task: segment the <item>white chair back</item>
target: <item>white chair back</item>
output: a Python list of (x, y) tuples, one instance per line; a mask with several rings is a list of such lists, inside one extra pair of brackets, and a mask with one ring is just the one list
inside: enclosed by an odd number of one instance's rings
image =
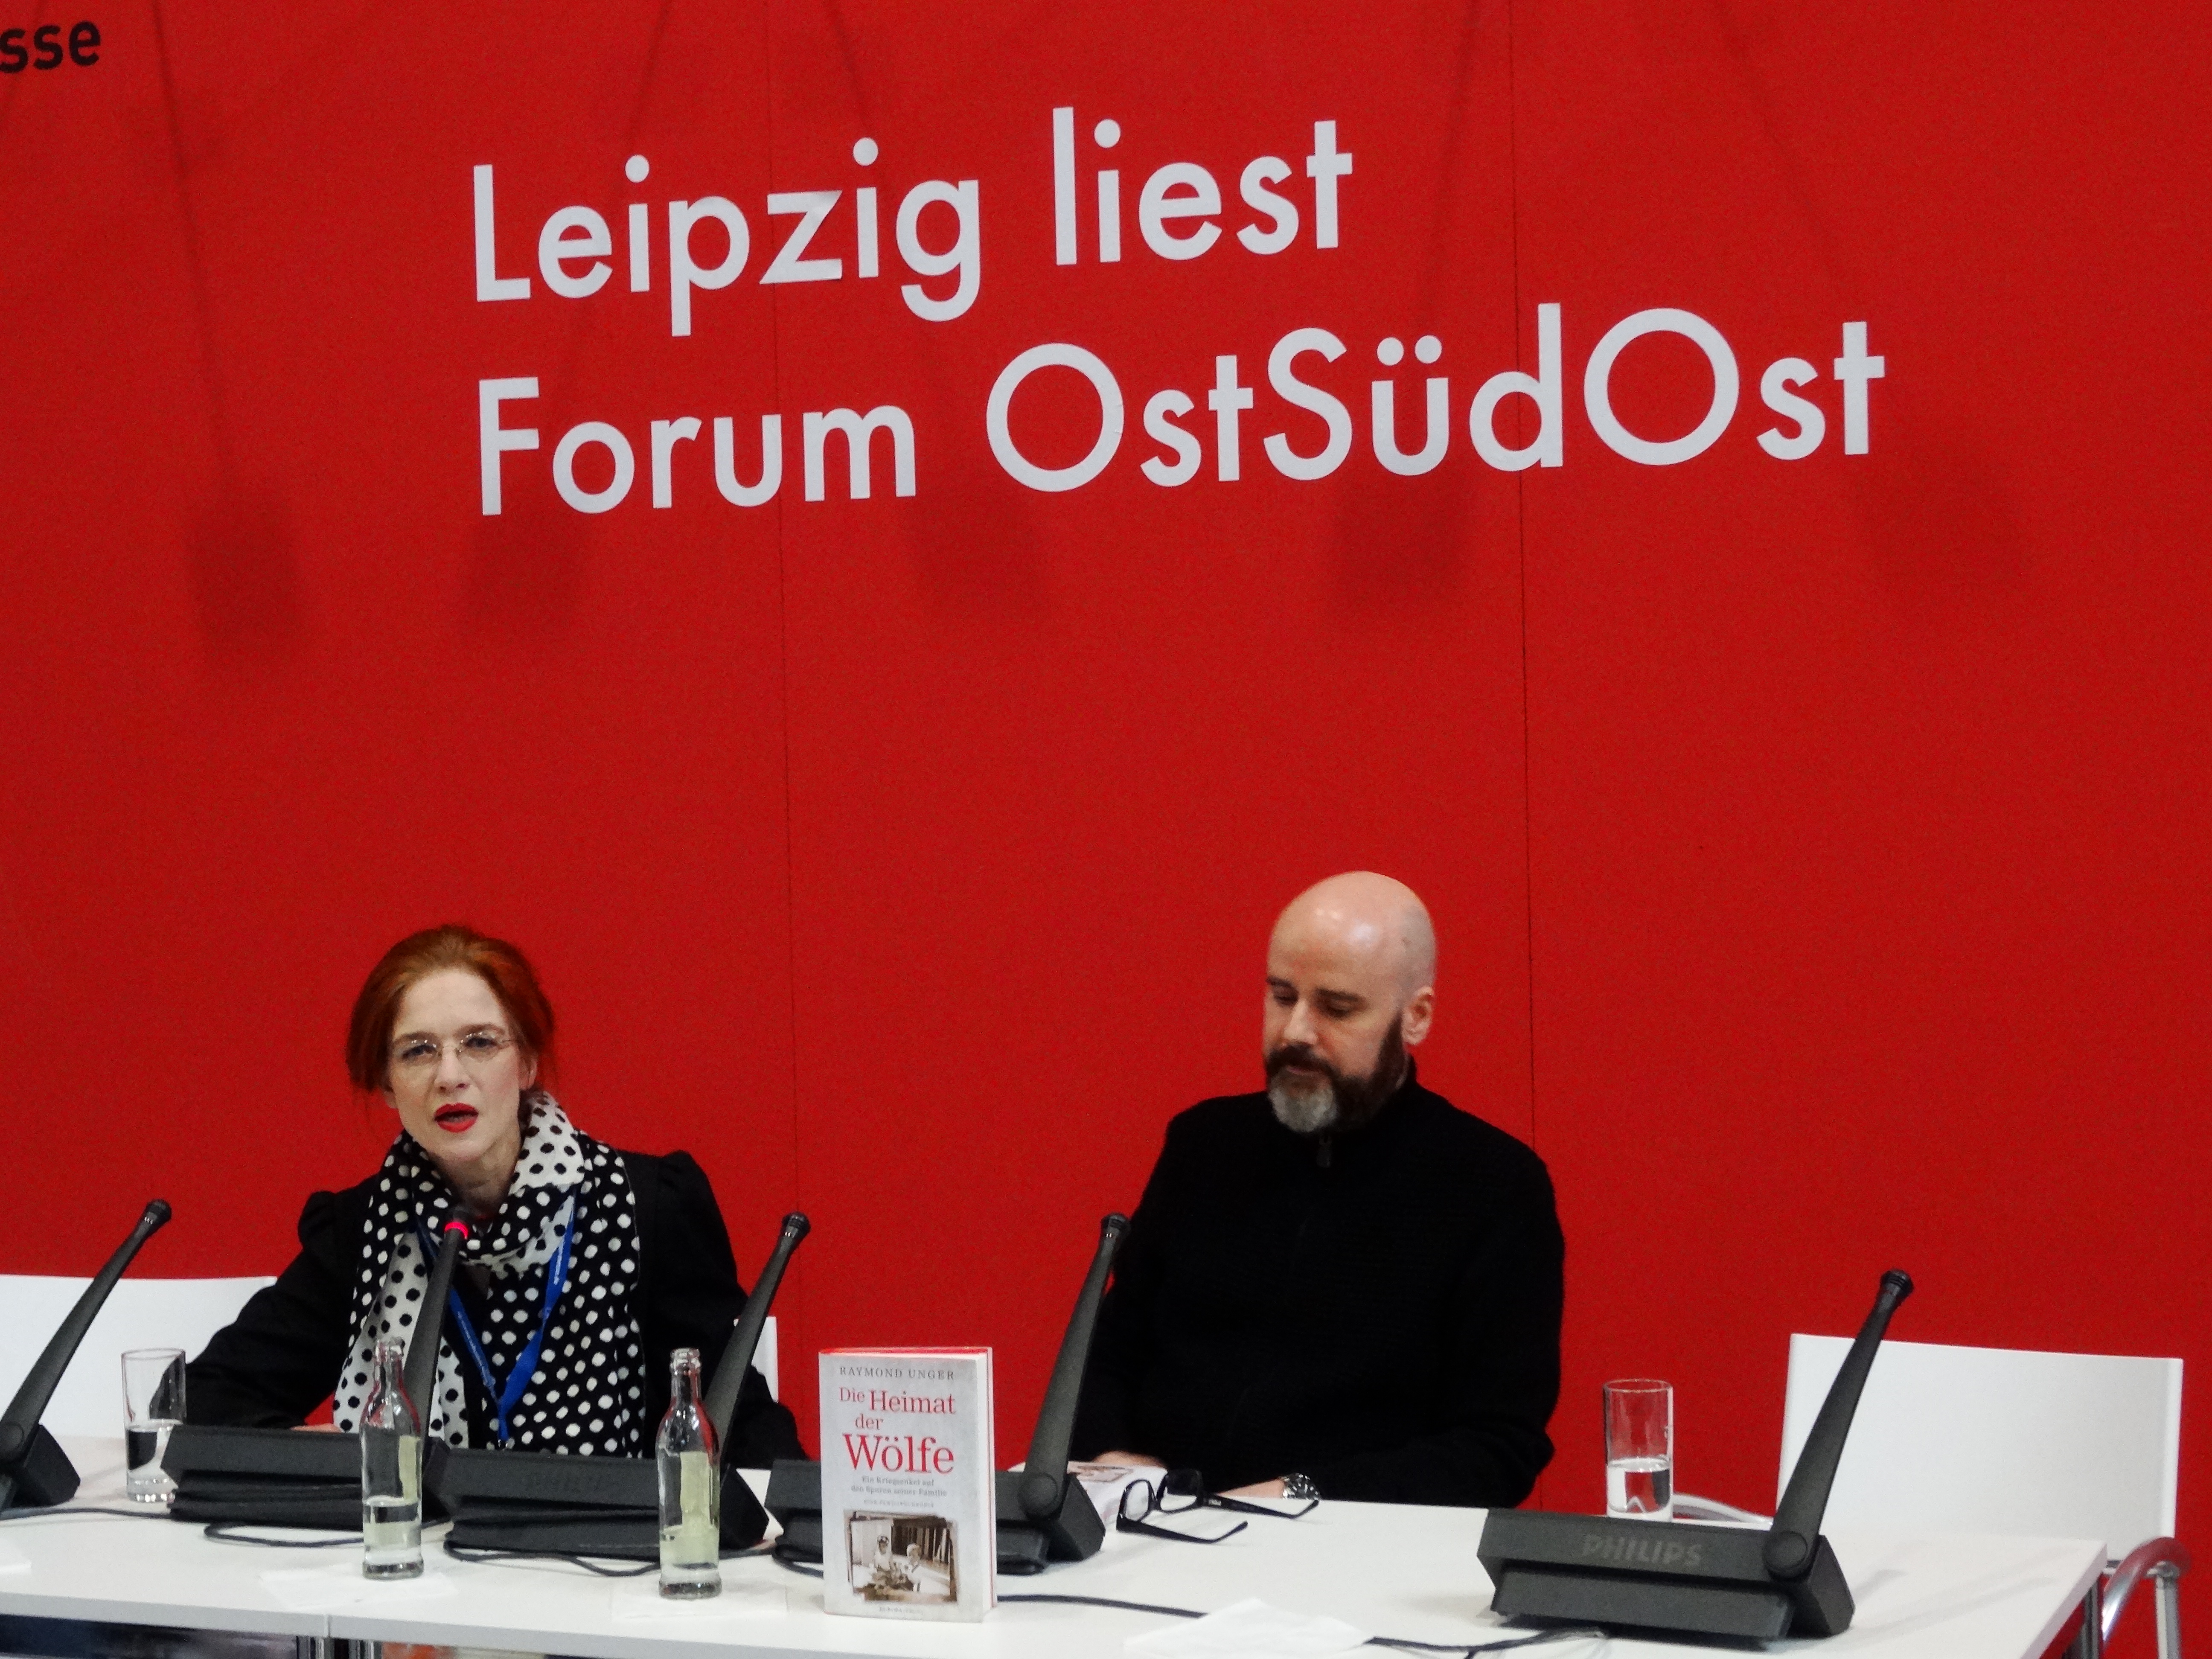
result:
[(756, 1351), (753, 1364), (764, 1378), (772, 1397), (780, 1400), (780, 1379), (778, 1361), (777, 1317), (771, 1314), (764, 1320), (762, 1332)]
[[(1869, 1375), (1831, 1497), (1825, 1523), (2053, 1537), (2102, 1538), (2114, 1557), (2174, 1529), (2178, 1480), (2182, 1366), (2180, 1359), (2069, 1354), (1885, 1341)], [(1820, 1407), (1850, 1344), (1845, 1338), (1792, 1335), (1778, 1495), (1786, 1485)]]
[[(126, 1349), (173, 1346), (195, 1357), (216, 1332), (232, 1322), (253, 1292), (274, 1282), (268, 1277), (155, 1280), (127, 1277), (119, 1281), (88, 1331), (47, 1405), (42, 1421), (55, 1434), (120, 1436), (123, 1422), (119, 1356)], [(0, 1408), (4, 1408), (89, 1281), (88, 1278), (0, 1274)], [(754, 1361), (774, 1397), (781, 1398), (776, 1317), (772, 1314), (765, 1322)]]
[[(88, 1332), (46, 1407), (42, 1420), (52, 1433), (120, 1437), (124, 1425), (119, 1357), (127, 1349), (169, 1346), (196, 1356), (213, 1334), (233, 1320), (252, 1292), (274, 1282), (269, 1278), (158, 1279), (126, 1277), (119, 1281)], [(0, 1274), (0, 1409), (10, 1400), (90, 1280), (87, 1278)]]

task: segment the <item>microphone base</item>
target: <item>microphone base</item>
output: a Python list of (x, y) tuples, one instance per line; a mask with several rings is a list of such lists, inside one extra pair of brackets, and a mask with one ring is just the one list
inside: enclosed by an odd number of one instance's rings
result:
[[(1103, 1543), (1104, 1526), (1089, 1495), (1072, 1475), (1064, 1481), (1058, 1513), (1038, 1519), (1024, 1515), (1018, 1498), (1021, 1474), (1002, 1471), (996, 1474), (996, 1541), (999, 1571), (1021, 1577), (1042, 1571), (1051, 1562), (1085, 1559), (1097, 1553)], [(819, 1463), (784, 1460), (772, 1465), (766, 1507), (783, 1528), (774, 1550), (778, 1559), (792, 1564), (818, 1565), (824, 1559)]]
[(42, 1424), (34, 1427), (19, 1462), (7, 1471), (15, 1482), (14, 1496), (8, 1502), (10, 1508), (43, 1508), (65, 1503), (77, 1493), (81, 1480), (70, 1458)]
[(771, 1514), (777, 1515), (781, 1528), (772, 1552), (777, 1559), (788, 1564), (820, 1565), (823, 1559), (822, 1516), (817, 1508), (782, 1511), (775, 1508), (775, 1494), (772, 1489), (770, 1496)]
[[(361, 1443), (357, 1434), (183, 1424), (171, 1432), (163, 1466), (177, 1485), (177, 1496), (168, 1512), (173, 1521), (355, 1531), (362, 1525)], [(426, 1505), (425, 1522), (439, 1517)]]
[(1002, 1563), (1008, 1553), (1009, 1534), (1033, 1533), (1043, 1540), (1050, 1560), (1085, 1560), (1097, 1553), (1103, 1543), (1104, 1526), (1097, 1507), (1079, 1480), (1071, 1474), (1062, 1479), (1057, 1511), (1043, 1516), (1027, 1514), (1018, 1497), (1024, 1475), (1001, 1471), (996, 1476), (996, 1506), (999, 1517), (1000, 1549)]
[(1635, 1631), (1658, 1631), (1722, 1638), (1763, 1639), (1835, 1635), (1850, 1627), (1856, 1606), (1834, 1553), (1824, 1536), (1817, 1540), (1810, 1569), (1799, 1579), (1777, 1579), (1763, 1564), (1765, 1531), (1500, 1509), (1489, 1514), (1477, 1554), (1493, 1585), (1492, 1610), (1504, 1616)]
[[(574, 1455), (434, 1446), (425, 1483), (454, 1522), (447, 1541), (462, 1547), (543, 1551), (641, 1561), (659, 1560), (659, 1464), (653, 1459), (585, 1457)], [(722, 1471), (720, 1543), (726, 1551), (749, 1548), (765, 1534), (769, 1518), (742, 1476), (732, 1469)]]

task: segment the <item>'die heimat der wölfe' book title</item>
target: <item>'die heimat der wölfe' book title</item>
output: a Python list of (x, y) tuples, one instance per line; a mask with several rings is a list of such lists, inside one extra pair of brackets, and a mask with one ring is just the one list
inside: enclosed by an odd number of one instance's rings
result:
[(825, 1610), (832, 1613), (979, 1621), (995, 1603), (996, 1540), (991, 1351), (987, 1348), (925, 1349), (825, 1350), (819, 1358)]

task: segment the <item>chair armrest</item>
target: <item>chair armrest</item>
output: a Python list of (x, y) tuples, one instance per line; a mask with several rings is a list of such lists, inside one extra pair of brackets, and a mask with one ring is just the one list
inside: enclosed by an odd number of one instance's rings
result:
[(2104, 1636), (2109, 1639), (2127, 1601), (2137, 1584), (2146, 1577), (2175, 1580), (2186, 1572), (2191, 1562), (2187, 1550), (2172, 1537), (2159, 1537), (2139, 1545), (2119, 1563), (2105, 1588), (2101, 1625)]

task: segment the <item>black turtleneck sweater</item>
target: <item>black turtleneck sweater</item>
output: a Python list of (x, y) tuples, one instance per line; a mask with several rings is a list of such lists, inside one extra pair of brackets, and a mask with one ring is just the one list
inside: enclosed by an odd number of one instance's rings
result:
[(1078, 1456), (1121, 1449), (1199, 1469), (1214, 1491), (1303, 1472), (1330, 1498), (1504, 1507), (1522, 1502), (1553, 1452), (1545, 1429), (1558, 1398), (1564, 1245), (1547, 1171), (1530, 1148), (1422, 1087), (1412, 1074), (1368, 1125), (1342, 1136), (1299, 1136), (1278, 1123), (1264, 1093), (1206, 1100), (1175, 1117), (1121, 1251), (1095, 1340), (1074, 1440)]

